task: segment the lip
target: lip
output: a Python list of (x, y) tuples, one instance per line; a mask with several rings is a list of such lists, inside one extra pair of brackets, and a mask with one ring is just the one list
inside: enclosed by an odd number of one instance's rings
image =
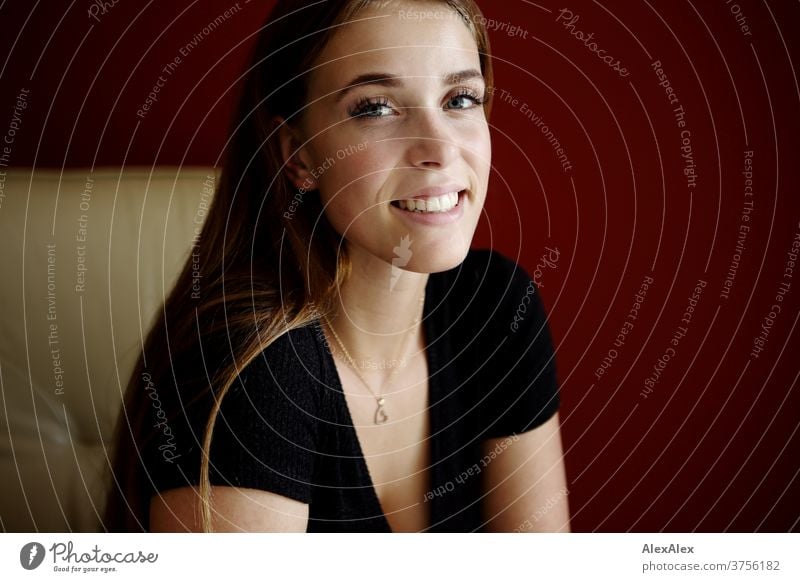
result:
[[(465, 202), (468, 196), (468, 190), (463, 190), (459, 192), (457, 205), (447, 212), (429, 213), (420, 213), (405, 210), (391, 204), (389, 204), (391, 211), (400, 214), (403, 219), (416, 224), (430, 225), (431, 226), (448, 224), (456, 222), (463, 216)], [(454, 191), (452, 190), (444, 190), (442, 194)], [(423, 195), (415, 198), (427, 197)]]
[(440, 186), (434, 186), (421, 189), (410, 195), (395, 200), (419, 199), (434, 198), (452, 192), (461, 192), (468, 189), (466, 186), (461, 186), (457, 184), (448, 184)]

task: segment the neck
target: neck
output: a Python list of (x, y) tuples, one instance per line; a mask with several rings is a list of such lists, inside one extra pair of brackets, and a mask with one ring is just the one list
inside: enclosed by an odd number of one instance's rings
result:
[[(351, 244), (349, 248), (352, 267), (350, 276), (339, 290), (338, 312), (328, 316), (329, 325), (333, 328), (363, 376), (377, 378), (387, 378), (395, 366), (406, 364), (410, 357), (424, 349), (424, 339), (421, 322), (422, 308), (420, 301), (424, 294), (429, 275), (425, 273), (414, 273), (397, 268)], [(329, 343), (346, 360), (335, 338), (330, 336)]]

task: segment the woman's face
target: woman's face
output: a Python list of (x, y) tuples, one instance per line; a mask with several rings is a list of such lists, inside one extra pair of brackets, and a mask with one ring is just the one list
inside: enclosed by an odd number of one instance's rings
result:
[[(299, 128), (301, 142), (306, 142), (299, 155), (310, 172), (305, 176), (318, 188), (329, 221), (353, 248), (408, 271), (430, 273), (449, 269), (462, 262), (469, 248), (486, 195), (490, 167), (491, 147), (487, 121), (481, 103), (486, 93), (476, 43), (465, 23), (446, 5), (394, 2), (365, 10), (335, 33), (319, 57), (310, 78), (308, 107), (304, 110)], [(426, 212), (414, 212), (401, 208), (397, 200), (424, 199)], [(442, 213), (454, 200), (453, 192), (458, 195), (456, 208)]]

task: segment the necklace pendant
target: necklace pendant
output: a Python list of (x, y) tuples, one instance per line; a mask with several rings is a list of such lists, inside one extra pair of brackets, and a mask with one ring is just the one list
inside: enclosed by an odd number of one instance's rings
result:
[(377, 424), (383, 424), (388, 420), (388, 416), (386, 412), (384, 407), (385, 403), (385, 399), (382, 397), (377, 400), (378, 407), (376, 408), (374, 423)]

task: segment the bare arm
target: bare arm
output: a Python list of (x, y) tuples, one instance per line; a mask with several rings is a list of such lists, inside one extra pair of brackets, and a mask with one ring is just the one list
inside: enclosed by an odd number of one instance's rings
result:
[(489, 439), (484, 442), (484, 454), (494, 450), (502, 441), (506, 441), (506, 448), (488, 463), (482, 475), (485, 493), (484, 506), (485, 532), (533, 531), (538, 532), (570, 532), (566, 476), (559, 425), (559, 416), (557, 412), (547, 422), (518, 436), (517, 440), (508, 444), (510, 437)]
[[(257, 489), (217, 486), (212, 488), (212, 525), (215, 532), (305, 532), (307, 528), (309, 508), (308, 504), (274, 493)], [(150, 511), (150, 532), (202, 532), (200, 518), (200, 497), (197, 488), (183, 487), (165, 491), (151, 498)]]

